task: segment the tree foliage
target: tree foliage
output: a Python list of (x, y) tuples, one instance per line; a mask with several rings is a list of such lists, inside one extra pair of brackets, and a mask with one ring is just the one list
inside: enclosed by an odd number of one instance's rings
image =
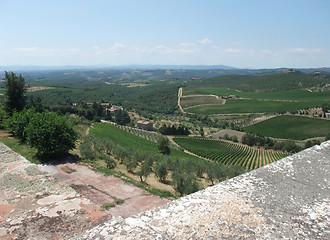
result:
[(115, 120), (117, 124), (121, 125), (125, 125), (129, 123), (130, 123), (130, 118), (127, 112), (128, 111), (120, 110), (116, 110), (114, 116), (115, 114)]
[(15, 73), (11, 72), (5, 72), (5, 85), (6, 89), (5, 96), (5, 108), (7, 112), (11, 115), (14, 111), (14, 110), (19, 111), (23, 110), (26, 105), (26, 99), (25, 94), (24, 96), (26, 90), (24, 77), (21, 75), (17, 76)]
[(36, 113), (31, 119), (29, 124), (26, 129), (27, 135), (27, 141), (31, 147), (36, 147), (39, 155), (50, 156), (67, 153), (67, 152), (75, 147), (75, 143), (77, 135), (72, 125), (66, 118), (59, 115), (51, 112), (45, 113)]
[(164, 137), (162, 137), (158, 139), (157, 144), (158, 150), (161, 154), (168, 155), (169, 155), (171, 151), (169, 145), (169, 139)]
[(160, 129), (159, 127), (159, 132), (164, 135), (189, 135), (190, 133), (190, 132), (187, 127), (181, 125), (177, 127), (173, 125), (171, 126), (166, 126), (164, 123)]
[(34, 109), (24, 109), (23, 111), (19, 112), (14, 111), (12, 116), (9, 120), (8, 124), (14, 136), (20, 140), (21, 142), (25, 142), (27, 140), (27, 136), (28, 134), (26, 130), (28, 128), (26, 128), (29, 124), (31, 119), (36, 113)]

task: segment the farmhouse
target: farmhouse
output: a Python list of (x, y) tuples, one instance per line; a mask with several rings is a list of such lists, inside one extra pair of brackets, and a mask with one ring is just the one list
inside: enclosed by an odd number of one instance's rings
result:
[(104, 109), (106, 110), (104, 111), (109, 112), (112, 114), (116, 112), (116, 111), (121, 109), (122, 111), (123, 109), (123, 108), (119, 106), (113, 105), (109, 108)]
[(137, 123), (137, 127), (144, 130), (151, 131), (153, 130), (153, 124), (151, 122), (147, 121), (139, 120)]

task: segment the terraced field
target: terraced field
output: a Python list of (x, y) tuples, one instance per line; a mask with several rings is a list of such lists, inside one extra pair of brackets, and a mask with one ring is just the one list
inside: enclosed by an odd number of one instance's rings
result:
[(236, 165), (245, 167), (248, 170), (252, 170), (276, 161), (285, 157), (290, 154), (284, 152), (271, 150), (259, 149), (254, 148), (249, 146), (237, 143), (234, 143), (222, 140), (216, 140), (205, 138), (199, 138), (179, 137), (174, 139), (174, 141), (184, 148), (195, 154), (213, 161), (218, 162), (225, 164)]

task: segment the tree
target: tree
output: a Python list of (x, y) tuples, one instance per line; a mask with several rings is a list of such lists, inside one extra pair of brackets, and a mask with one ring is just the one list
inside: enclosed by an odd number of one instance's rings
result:
[(120, 110), (122, 109), (115, 111), (115, 120), (117, 124), (121, 125), (125, 125), (129, 123), (130, 123), (130, 118), (127, 112), (128, 111)]
[(26, 129), (27, 135), (27, 141), (31, 147), (37, 148), (37, 154), (40, 156), (52, 156), (66, 153), (75, 147), (75, 142), (77, 138), (77, 134), (74, 129), (72, 123), (70, 122), (64, 117), (52, 112), (45, 113), (36, 113), (30, 120), (30, 122)]
[(25, 94), (24, 96), (26, 90), (25, 85), (25, 80), (22, 75), (17, 76), (17, 75), (12, 72), (5, 72), (5, 85), (6, 89), (5, 96), (5, 109), (10, 116), (14, 111), (14, 110), (19, 111), (23, 110), (26, 105), (26, 99)]
[(82, 143), (81, 143), (79, 148), (81, 156), (83, 159), (87, 159), (91, 160), (95, 159), (96, 155), (96, 154), (94, 150), (92, 150), (92, 143), (89, 137), (85, 137)]
[(4, 110), (0, 108), (0, 129), (4, 128), (4, 124), (5, 126), (4, 122), (7, 116), (5, 110)]
[(108, 155), (106, 155), (104, 159), (104, 160), (106, 163), (107, 168), (112, 169), (114, 169), (117, 165), (116, 161), (111, 157)]
[(196, 176), (190, 172), (188, 173), (180, 168), (185, 166), (179, 166), (172, 174), (172, 186), (173, 184), (175, 190), (182, 196), (186, 194), (190, 194), (194, 192), (198, 191), (199, 187), (198, 185)]
[(145, 179), (151, 174), (152, 170), (152, 160), (149, 158), (147, 158), (143, 163), (138, 173), (141, 183), (143, 180), (143, 176)]
[(157, 144), (158, 150), (161, 154), (168, 155), (169, 155), (171, 151), (169, 147), (169, 139), (164, 137), (162, 137), (158, 139)]
[(30, 121), (36, 113), (34, 109), (28, 109), (30, 110), (24, 109), (23, 111), (19, 112), (14, 111), (12, 116), (9, 120), (9, 127), (11, 130), (14, 136), (20, 140), (21, 142), (25, 142), (25, 141), (27, 138), (27, 134), (26, 127), (29, 125)]
[(165, 182), (166, 178), (168, 174), (167, 163), (166, 159), (160, 159), (160, 160), (156, 162), (154, 169), (154, 172), (156, 176), (161, 182)]

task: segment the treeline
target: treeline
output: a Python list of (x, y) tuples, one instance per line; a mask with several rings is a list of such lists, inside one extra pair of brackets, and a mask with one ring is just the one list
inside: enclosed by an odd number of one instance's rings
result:
[(170, 81), (158, 82), (147, 84), (143, 87), (132, 87), (130, 88), (116, 83), (114, 84), (107, 84), (99, 82), (91, 82), (83, 84), (78, 83), (73, 85), (70, 83), (53, 81), (51, 85), (47, 80), (40, 82), (40, 81), (33, 83), (35, 84), (54, 87), (54, 88), (41, 91), (31, 92), (27, 94), (30, 96), (39, 97), (45, 105), (49, 106), (56, 105), (63, 105), (69, 102), (73, 103), (82, 101), (83, 100), (87, 102), (102, 102), (102, 101), (114, 103), (121, 106), (128, 110), (134, 110), (140, 114), (151, 114), (155, 113), (168, 114), (173, 114), (177, 108), (177, 89), (178, 83), (169, 84)]
[(88, 104), (84, 102), (80, 102), (77, 106), (73, 106), (70, 104), (50, 106), (44, 108), (49, 110), (50, 111), (59, 113), (63, 115), (68, 114), (74, 114), (80, 117), (82, 117), (90, 121), (93, 121), (98, 122), (102, 119), (116, 122), (116, 123), (121, 125), (125, 125), (131, 122), (131, 120), (127, 111), (122, 109), (117, 109), (112, 115), (111, 112), (106, 110), (109, 106), (104, 106), (100, 103), (95, 102), (91, 104)]
[(259, 90), (264, 91), (276, 91), (294, 89), (300, 89), (319, 86), (323, 86), (328, 83), (328, 76), (324, 75), (324, 78), (317, 78), (312, 74), (306, 74), (298, 71), (285, 73), (277, 72), (260, 74), (238, 75), (233, 75), (221, 76), (194, 81), (189, 82), (191, 87), (224, 87), (229, 88), (236, 89), (241, 91), (252, 92)]
[(164, 135), (181, 135), (186, 136), (190, 134), (190, 132), (188, 128), (186, 126), (180, 125), (178, 127), (174, 126), (176, 125), (168, 126), (164, 124), (159, 128), (158, 132)]
[(284, 151), (294, 153), (298, 152), (302, 150), (302, 148), (296, 144), (294, 140), (290, 140), (290, 139), (283, 141), (276, 141), (267, 137), (262, 137), (264, 136), (248, 133), (246, 133), (242, 138), (242, 143), (251, 146), (263, 147), (266, 149), (271, 149)]
[(86, 160), (103, 159), (109, 169), (113, 169), (119, 164), (125, 165), (127, 171), (139, 176), (141, 181), (145, 181), (152, 173), (157, 177), (160, 182), (166, 183), (170, 183), (181, 196), (192, 193), (199, 190), (198, 178), (206, 178), (212, 185), (217, 181), (221, 181), (229, 177), (233, 177), (242, 173), (244, 169), (237, 166), (230, 166), (202, 160), (192, 159), (178, 159), (157, 153), (146, 152), (135, 149), (129, 147), (125, 147), (108, 140), (95, 138), (91, 134), (83, 138), (80, 148), (81, 157)]

